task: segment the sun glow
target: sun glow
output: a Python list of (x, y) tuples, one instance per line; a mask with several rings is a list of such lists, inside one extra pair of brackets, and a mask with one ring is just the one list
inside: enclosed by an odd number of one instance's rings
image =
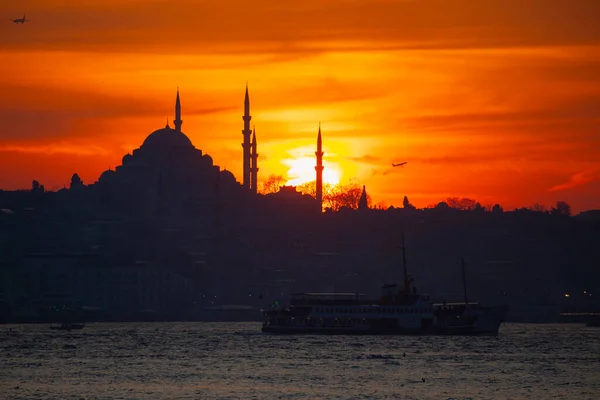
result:
[[(296, 158), (283, 160), (284, 163), (289, 166), (287, 173), (287, 185), (296, 186), (316, 180), (316, 173), (315, 169), (316, 161), (314, 157), (300, 157)], [(323, 174), (323, 183), (335, 185), (340, 182), (341, 174), (341, 169), (338, 164), (328, 162), (324, 160), (323, 163), (324, 167)]]

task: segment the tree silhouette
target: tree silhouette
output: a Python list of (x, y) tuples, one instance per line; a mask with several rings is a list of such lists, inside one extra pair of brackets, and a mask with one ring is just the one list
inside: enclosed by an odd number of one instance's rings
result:
[(491, 212), (492, 211), (494, 213), (501, 213), (503, 212), (503, 208), (498, 204), (495, 204), (492, 208)]
[(448, 209), (450, 208), (449, 204), (443, 201), (441, 202), (440, 202), (434, 207), (437, 209)]
[(268, 194), (275, 193), (279, 192), (281, 186), (285, 185), (287, 181), (283, 176), (279, 175), (273, 175), (275, 174), (269, 176), (267, 180), (262, 184), (262, 190), (259, 192), (263, 194)]
[[(302, 184), (297, 186), (297, 191), (303, 194), (312, 196), (312, 197), (316, 198), (316, 180), (314, 181), (306, 182)], [(327, 191), (326, 190), (326, 184), (323, 185), (323, 189), (324, 195)]]
[[(352, 182), (347, 185), (337, 184), (338, 185), (323, 184), (323, 208), (338, 211), (339, 209), (344, 207), (352, 209), (358, 209), (360, 198), (362, 193), (362, 189), (356, 182)], [(300, 193), (316, 197), (316, 181), (311, 181), (300, 185), (296, 188)], [(367, 194), (366, 199), (368, 208), (369, 206), (370, 208), (372, 201), (371, 197)]]
[[(336, 211), (343, 207), (346, 207), (352, 209), (358, 209), (362, 193), (362, 189), (357, 183), (351, 183), (347, 185), (342, 185), (340, 184), (333, 186), (332, 191), (328, 195), (327, 201), (328, 201), (332, 210)], [(366, 197), (367, 207), (370, 207), (371, 203), (371, 198), (367, 193)]]
[(45, 189), (43, 185), (40, 185), (40, 184), (37, 180), (33, 180), (32, 183), (31, 193), (44, 193), (45, 191)]
[(461, 210), (468, 211), (475, 209), (476, 207), (477, 202), (475, 200), (467, 198), (450, 197), (446, 199), (446, 202), (450, 208)]
[(556, 215), (571, 216), (571, 206), (565, 202), (563, 201), (557, 201), (556, 206), (557, 207), (552, 207), (551, 211), (550, 212), (551, 214)]
[(534, 203), (530, 208), (532, 211), (539, 212), (547, 212), (548, 210), (548, 208), (547, 207), (543, 205), (538, 203)]

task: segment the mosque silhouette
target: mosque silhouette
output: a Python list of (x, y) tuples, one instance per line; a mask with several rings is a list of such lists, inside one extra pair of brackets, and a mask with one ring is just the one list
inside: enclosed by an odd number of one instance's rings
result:
[[(251, 122), (249, 93), (247, 84), (244, 102), (242, 156), (243, 174), (241, 183), (237, 181), (233, 173), (214, 164), (212, 157), (196, 147), (182, 130), (182, 110), (179, 89), (177, 89), (173, 127), (167, 122), (165, 127), (157, 130), (148, 135), (140, 147), (125, 155), (120, 166), (103, 172), (96, 183), (87, 186), (91, 191), (96, 193), (103, 199), (105, 204), (119, 205), (134, 213), (150, 216), (154, 214), (165, 217), (182, 217), (205, 210), (213, 209), (215, 201), (223, 202), (252, 204), (258, 193), (258, 160), (256, 130), (249, 127)], [(315, 210), (321, 210), (323, 202), (323, 157), (321, 128), (319, 123), (317, 139), (315, 174), (316, 188), (316, 197), (311, 199), (311, 207)], [(287, 200), (293, 199), (300, 200), (306, 205), (308, 196), (302, 196), (294, 187), (284, 186), (280, 188), (279, 198)], [(78, 178), (73, 178), (71, 187), (76, 186), (84, 186)]]

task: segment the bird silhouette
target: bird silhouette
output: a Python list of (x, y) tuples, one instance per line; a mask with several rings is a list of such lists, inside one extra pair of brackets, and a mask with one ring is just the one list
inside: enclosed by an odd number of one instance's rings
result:
[(402, 166), (408, 163), (406, 162), (402, 162), (397, 164), (392, 163), (392, 166), (395, 167)]

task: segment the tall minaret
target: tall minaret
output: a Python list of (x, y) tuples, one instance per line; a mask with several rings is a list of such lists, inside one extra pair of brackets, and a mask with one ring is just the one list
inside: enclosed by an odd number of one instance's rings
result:
[(250, 106), (248, 90), (248, 86), (246, 83), (246, 88), (244, 104), (244, 113), (243, 117), (244, 125), (244, 129), (242, 132), (244, 138), (244, 142), (242, 143), (243, 151), (243, 187), (249, 189), (251, 188), (250, 175), (250, 156), (251, 144), (250, 140), (251, 138), (252, 130), (250, 130), (250, 123), (251, 119), (250, 112)]
[(321, 128), (319, 122), (319, 128), (317, 142), (317, 151), (315, 152), (317, 165), (315, 166), (316, 174), (316, 199), (319, 206), (319, 210), (322, 211), (322, 200), (323, 184), (322, 180), (323, 170), (324, 169), (323, 164), (323, 156), (322, 145)]
[(175, 129), (177, 132), (181, 132), (181, 126), (183, 122), (181, 119), (181, 106), (179, 92), (179, 88), (177, 88), (177, 92), (175, 110), (175, 118), (174, 123)]
[(255, 129), (253, 126), (253, 131), (251, 147), (251, 166), (250, 170), (251, 176), (251, 183), (250, 188), (253, 193), (257, 193), (257, 186), (258, 188), (257, 179), (257, 174), (259, 169), (257, 165), (257, 160), (258, 156), (257, 152), (256, 135)]

